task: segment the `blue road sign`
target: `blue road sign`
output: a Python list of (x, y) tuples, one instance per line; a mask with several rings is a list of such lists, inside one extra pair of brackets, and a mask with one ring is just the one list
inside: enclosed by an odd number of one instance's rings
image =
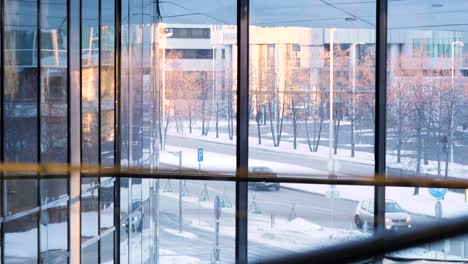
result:
[(442, 199), (448, 191), (447, 188), (429, 188), (429, 192), (434, 198), (438, 199)]
[(197, 152), (198, 152), (198, 162), (202, 162), (203, 160), (203, 149), (204, 148), (200, 147)]

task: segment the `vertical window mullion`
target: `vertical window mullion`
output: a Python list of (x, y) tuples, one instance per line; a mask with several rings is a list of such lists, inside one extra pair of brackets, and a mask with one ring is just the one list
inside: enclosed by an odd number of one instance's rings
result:
[(249, 0), (237, 0), (237, 27), (238, 59), (237, 104), (237, 124), (236, 172), (236, 246), (236, 263), (247, 263), (248, 255), (247, 247), (248, 245), (248, 210), (248, 137), (249, 115), (248, 111), (249, 97), (249, 15)]
[[(377, 23), (376, 32), (376, 84), (375, 107), (375, 120), (374, 153), (375, 165), (374, 170), (375, 174), (374, 178), (378, 181), (385, 180), (386, 160), (385, 161), (386, 149), (386, 97), (387, 85), (386, 81), (387, 75), (387, 26), (388, 4), (388, 0), (383, 0), (381, 1), (377, 1), (376, 19)], [(385, 186), (375, 186), (374, 201), (374, 227), (375, 233), (380, 234), (384, 232), (385, 228)]]
[[(37, 157), (36, 159), (38, 164), (42, 163), (41, 162), (41, 143), (42, 139), (41, 126), (41, 99), (42, 95), (41, 78), (42, 75), (41, 60), (41, 0), (37, 0), (37, 55), (37, 105), (36, 107), (37, 111), (36, 115), (37, 121), (37, 154), (36, 152)], [(42, 211), (40, 210), (37, 214), (37, 262), (41, 263), (41, 220)], [(36, 175), (38, 176), (36, 181), (37, 183), (36, 187), (37, 189), (37, 205), (40, 209), (42, 205), (41, 196), (41, 176), (39, 172)]]

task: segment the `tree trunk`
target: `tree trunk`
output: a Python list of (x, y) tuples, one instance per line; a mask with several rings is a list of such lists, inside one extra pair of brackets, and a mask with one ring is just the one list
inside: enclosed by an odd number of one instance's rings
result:
[(314, 152), (317, 152), (318, 150), (319, 145), (321, 137), (321, 133), (323, 125), (323, 119), (321, 116), (319, 124), (319, 129), (317, 139), (315, 146)]
[(398, 124), (397, 139), (398, 140), (397, 145), (397, 163), (401, 163), (401, 157), (402, 139), (402, 131), (401, 120), (397, 122), (400, 124)]
[(285, 108), (286, 100), (283, 100), (281, 112), (281, 116), (279, 122), (280, 123), (279, 128), (279, 132), (277, 134), (277, 146), (279, 146), (281, 139), (283, 127), (283, 123), (284, 119)]
[(354, 126), (355, 120), (354, 122), (354, 117), (352, 117), (351, 120), (351, 157), (355, 157), (355, 142), (354, 137), (355, 139), (354, 134)]
[(308, 122), (308, 118), (310, 115), (309, 109), (308, 111), (305, 104), (305, 101), (304, 103), (304, 109), (306, 109), (306, 111), (304, 115), (305, 127), (306, 131), (306, 135), (308, 146), (310, 152), (313, 152), (312, 143), (310, 139), (310, 136)]
[[(420, 176), (421, 170), (422, 147), (422, 127), (421, 129), (422, 123), (422, 115), (421, 110), (418, 109), (417, 112), (417, 157), (416, 172), (416, 176)], [(414, 195), (418, 195), (419, 193), (419, 187), (415, 187), (414, 191)]]
[(336, 124), (334, 138), (334, 152), (335, 156), (337, 154), (338, 140), (340, 125), (340, 119), (336, 121)]
[(277, 147), (276, 143), (276, 139), (274, 126), (273, 121), (272, 108), (272, 104), (270, 99), (268, 103), (270, 125), (271, 133), (272, 134), (273, 146)]
[(192, 134), (192, 111), (190, 105), (189, 108), (189, 133)]
[(219, 138), (219, 105), (217, 101), (216, 103), (216, 118), (215, 123), (216, 121), (215, 127), (216, 125), (216, 138)]
[(295, 105), (294, 97), (292, 95), (291, 100), (292, 109), (293, 119), (293, 148), (296, 149), (297, 149), (297, 115)]

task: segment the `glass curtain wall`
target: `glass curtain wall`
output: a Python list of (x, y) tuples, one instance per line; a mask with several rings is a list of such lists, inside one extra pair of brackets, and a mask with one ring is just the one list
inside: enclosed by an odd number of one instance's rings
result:
[[(468, 4), (463, 1), (439, 1), (432, 3), (413, 0), (404, 3), (390, 2), (388, 9), (387, 99), (387, 146), (386, 157), (388, 177), (397, 178), (420, 176), (427, 178), (442, 180), (450, 179), (455, 180), (466, 177), (468, 158), (466, 151), (467, 134), (466, 129), (468, 94), (466, 45), (468, 40), (467, 27), (463, 21)], [(386, 187), (387, 197), (396, 202), (411, 215), (409, 224), (416, 225), (467, 214), (466, 194), (464, 189), (440, 189), (441, 193), (434, 193), (434, 188), (408, 188)], [(466, 258), (465, 249), (466, 237), (447, 239), (441, 243), (434, 243), (396, 254), (414, 259), (424, 255), (438, 260), (446, 259), (448, 254), (451, 258)], [(438, 254), (445, 251), (444, 255)]]
[[(79, 40), (80, 88), (80, 112), (70, 112), (71, 55), (69, 29), (70, 0), (1, 0), (1, 123), (0, 158), (1, 162), (60, 166), (70, 164), (72, 153), (80, 153), (82, 168), (80, 185), (80, 253), (82, 263), (225, 263), (254, 261), (278, 254), (282, 255), (372, 236), (375, 216), (379, 211), (385, 219), (377, 226), (383, 230), (397, 231), (433, 221), (468, 213), (465, 190), (386, 187), (386, 199), (371, 186), (362, 186), (311, 184), (316, 179), (369, 179), (386, 162), (385, 175), (396, 178), (420, 176), (442, 180), (463, 178), (466, 173), (467, 88), (468, 64), (465, 53), (467, 38), (464, 23), (466, 3), (461, 0), (430, 3), (422, 0), (394, 1), (251, 1), (246, 13), (237, 14), (237, 5), (245, 6), (245, 0), (218, 1), (80, 0)], [(68, 173), (47, 174), (33, 170), (27, 173), (3, 171), (0, 189), (1, 263), (67, 263), (73, 249), (69, 242), (71, 235), (70, 205), (78, 202), (69, 198), (70, 182)], [(403, 257), (465, 259), (465, 238), (457, 238), (400, 253)], [(386, 42), (375, 33), (385, 16), (376, 19), (376, 8), (388, 2), (388, 25)], [(80, 119), (80, 146), (70, 146), (70, 122)], [(126, 177), (116, 177), (111, 172), (97, 176), (91, 172), (97, 167), (123, 169)], [(386, 131), (376, 130), (378, 108), (386, 113)], [(386, 92), (386, 105), (375, 106), (377, 89)], [(380, 48), (387, 50), (386, 62), (377, 64)], [(388, 77), (382, 88), (375, 85), (379, 76)], [(378, 139), (386, 139), (386, 151), (373, 153), (383, 147)], [(373, 159), (383, 152), (386, 159)]]
[[(113, 167), (115, 162), (115, 84), (116, 80), (115, 69), (116, 58), (115, 51), (115, 0), (102, 0), (98, 1), (84, 0), (81, 3), (81, 123), (81, 161), (83, 165), (109, 167)], [(115, 177), (105, 175), (98, 177), (87, 175), (85, 170), (81, 179), (81, 263), (114, 263), (115, 237), (114, 217), (115, 185)]]
[[(375, 2), (351, 2), (341, 1), (331, 4), (321, 1), (278, 1), (250, 1), (249, 78), (249, 171), (251, 177), (330, 177), (334, 179), (341, 177), (374, 175), (374, 128), (375, 74)], [(373, 208), (365, 217), (356, 213), (360, 200), (374, 200), (374, 188), (358, 186), (322, 185), (269, 182), (248, 182), (248, 206), (249, 261), (255, 261), (266, 257), (261, 252), (268, 250), (270, 256), (280, 255), (366, 237), (373, 233), (367, 230), (373, 225)]]
[[(68, 89), (67, 44), (68, 40), (67, 25), (67, 1), (12, 1), (4, 0), (3, 5), (4, 23), (2, 44), (3, 110), (3, 130), (2, 161), (18, 163), (33, 163), (64, 164), (68, 163)], [(2, 185), (5, 196), (2, 204), (3, 227), (4, 236), (3, 253), (5, 263), (16, 263), (49, 262), (66, 263), (68, 256), (68, 177), (60, 175), (38, 175), (33, 173), (25, 175), (7, 173)]]

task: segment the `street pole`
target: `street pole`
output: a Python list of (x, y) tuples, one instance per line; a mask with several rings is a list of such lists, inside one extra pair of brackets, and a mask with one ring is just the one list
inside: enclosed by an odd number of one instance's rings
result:
[[(333, 106), (334, 102), (333, 98), (334, 94), (334, 52), (334, 33), (336, 30), (336, 28), (329, 29), (330, 37), (330, 50), (329, 54), (330, 58), (330, 78), (329, 76), (330, 81), (329, 86), (330, 84), (329, 95), (330, 99), (329, 114), (329, 120), (330, 118), (329, 127), (329, 178), (331, 179), (335, 178), (334, 168), (333, 149), (333, 137), (334, 133), (333, 128), (333, 119), (334, 115)], [(334, 209), (335, 189), (335, 185), (332, 184), (331, 187), (331, 224), (334, 228)]]
[(455, 56), (454, 58), (455, 45), (457, 45), (464, 46), (463, 42), (459, 41), (456, 41), (451, 43), (451, 81), (452, 99), (451, 112), (450, 133), (450, 142), (447, 143), (450, 144), (450, 162), (453, 163), (455, 142), (454, 141), (454, 131), (455, 127), (454, 122), (454, 107), (455, 85), (454, 81), (455, 77)]
[(182, 203), (183, 194), (182, 196), (183, 189), (182, 180), (179, 180), (179, 233), (181, 233), (183, 232), (182, 228), (183, 220), (182, 210), (183, 212)]
[[(334, 93), (334, 48), (333, 44), (334, 38), (334, 33), (336, 30), (336, 28), (329, 28), (330, 38), (330, 46), (329, 57), (330, 61), (329, 84), (329, 139), (329, 157), (328, 170), (330, 178), (334, 178), (334, 170), (333, 147), (333, 134), (334, 136), (333, 125), (334, 115), (333, 111), (334, 97), (333, 99)], [(334, 187), (332, 184), (332, 190)]]
[(159, 264), (159, 233), (160, 213), (160, 208), (159, 204), (160, 198), (159, 194), (160, 192), (160, 179), (156, 179), (155, 182), (155, 192), (154, 196), (155, 196), (154, 202), (155, 212), (155, 216), (154, 223), (155, 227), (154, 234), (155, 260), (155, 264)]
[[(182, 233), (183, 217), (183, 205), (182, 201), (183, 197), (183, 187), (182, 180), (179, 180), (179, 233)], [(179, 151), (179, 170), (181, 173), (182, 169), (182, 151)]]
[(356, 52), (356, 46), (359, 45), (363, 45), (366, 43), (361, 42), (357, 42), (352, 44), (352, 86), (351, 107), (351, 114), (352, 118), (351, 127), (352, 153), (352, 157), (354, 157), (354, 147), (355, 137), (354, 133), (355, 117), (355, 92), (356, 72), (356, 68), (355, 70), (356, 64), (356, 57), (357, 59)]
[(220, 222), (221, 210), (220, 197), (216, 195), (214, 202), (214, 206), (215, 226), (215, 244), (213, 252), (214, 258), (214, 263), (218, 263), (220, 260), (220, 253), (219, 238)]
[[(161, 39), (162, 55), (162, 74), (161, 78), (162, 82), (162, 99), (161, 106), (162, 110), (161, 117), (161, 125), (162, 127), (160, 128), (162, 132), (161, 139), (161, 150), (165, 150), (165, 145), (166, 141), (165, 136), (165, 104), (166, 94), (165, 96), (166, 90), (166, 49), (167, 39), (173, 35), (172, 33), (164, 33), (166, 34), (162, 34), (158, 37)], [(167, 25), (160, 23), (161, 27), (159, 27), (165, 30), (165, 26)]]
[(162, 130), (161, 140), (162, 144), (161, 145), (161, 150), (165, 150), (165, 100), (166, 70), (166, 50), (165, 52), (166, 46), (166, 38), (163, 38), (162, 53), (162, 100), (161, 104), (162, 108), (161, 125), (161, 132)]

